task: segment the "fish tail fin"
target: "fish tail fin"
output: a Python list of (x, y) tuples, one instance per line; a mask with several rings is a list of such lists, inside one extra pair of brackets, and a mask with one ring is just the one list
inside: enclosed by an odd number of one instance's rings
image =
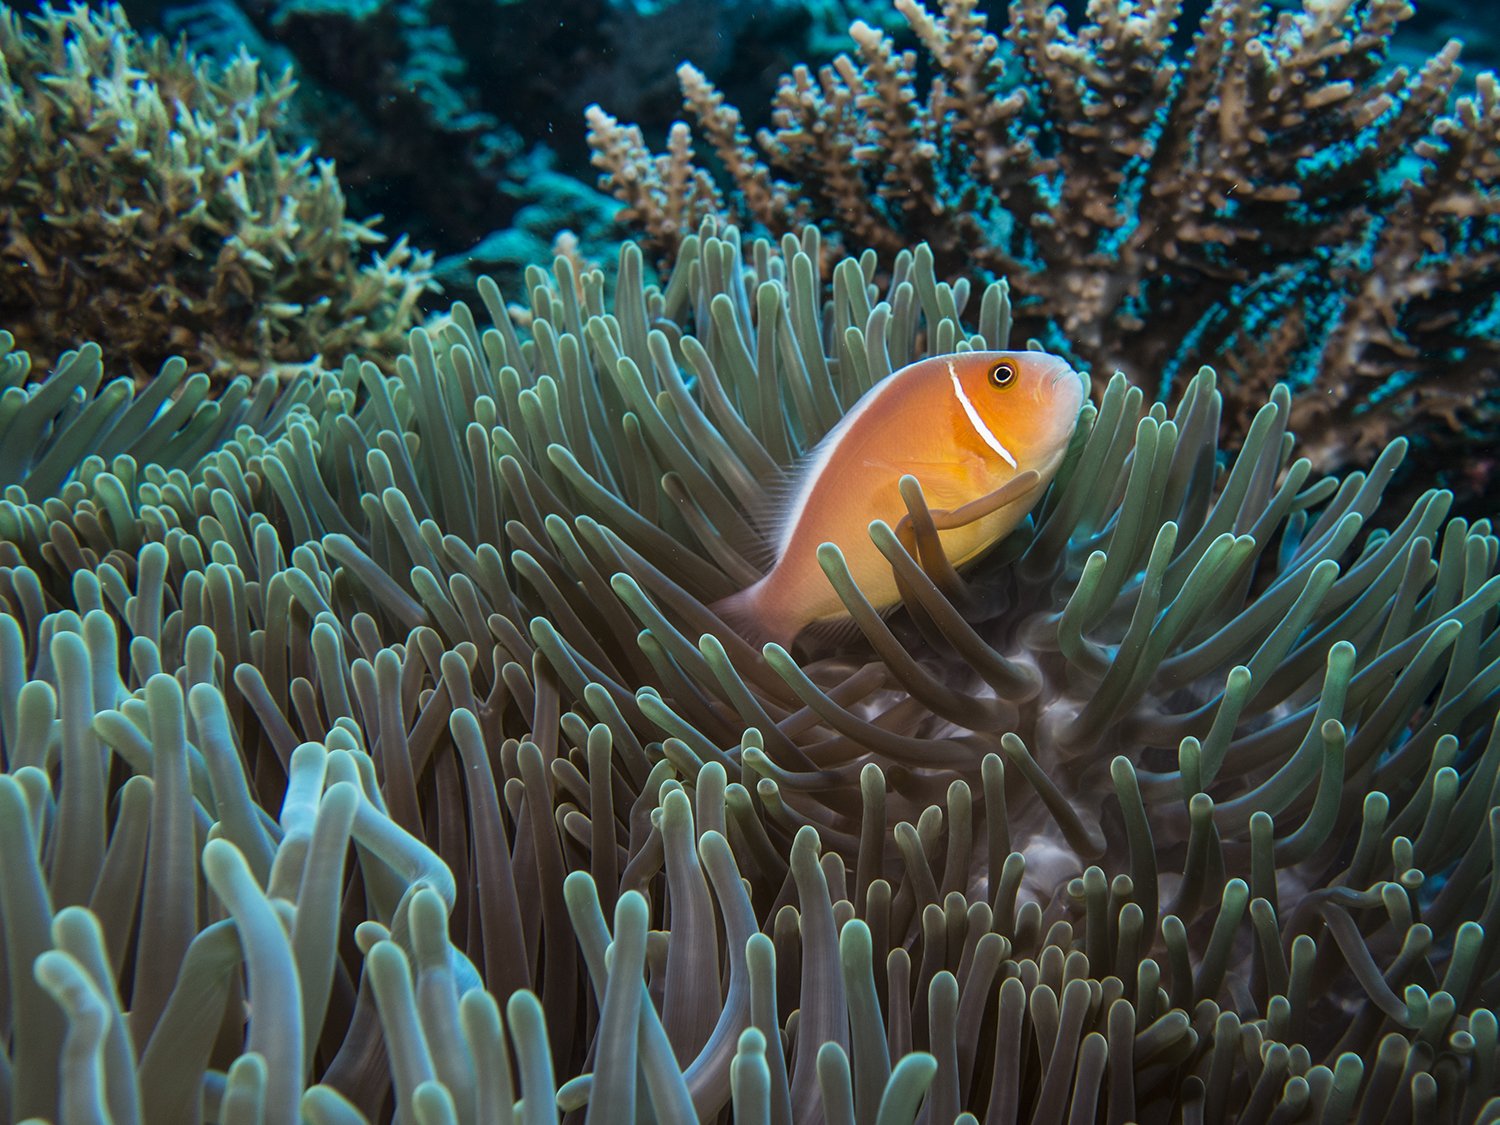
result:
[(798, 626), (776, 614), (767, 596), (767, 577), (734, 594), (713, 603), (708, 608), (727, 626), (754, 648), (759, 649), (767, 643), (774, 642), (789, 650), (798, 631)]

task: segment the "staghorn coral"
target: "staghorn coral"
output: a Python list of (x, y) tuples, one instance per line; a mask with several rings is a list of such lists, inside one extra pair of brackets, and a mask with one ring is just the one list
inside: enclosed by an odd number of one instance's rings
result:
[[(962, 579), (933, 551), (934, 527), (975, 513), (934, 512), (911, 490), (909, 521), (871, 529), (907, 587), (909, 610), (887, 623), (866, 610), (832, 552), (825, 565), (864, 633), (841, 648), (751, 651), (703, 608), (749, 575), (743, 512), (870, 383), (919, 353), (1009, 342), (1007, 289), (938, 281), (930, 250), (838, 261), (825, 288), (816, 234), (742, 246), (736, 230), (688, 236), (670, 278), (650, 284), (635, 246), (622, 250), (616, 296), (566, 258), (530, 272), (524, 319), (482, 284), (490, 325), (459, 304), (443, 327), (414, 332), (392, 375), (361, 361), (294, 374), (277, 426), (244, 427), (187, 470), (94, 460), (52, 500), (10, 483), (0, 503), (0, 869), (9, 1095), (15, 1115), (284, 1121), (636, 1119), (770, 1121), (1500, 1121), (1499, 931), (1500, 581), (1493, 528), (1446, 518), (1450, 496), (1432, 489), (1405, 512), (1381, 505), (1404, 442), (1340, 480), (1293, 456), (1288, 392), (1274, 389), (1232, 459), (1217, 451), (1222, 403), (1212, 371), (1199, 372), (1172, 413), (1116, 376), (1086, 417), (1032, 528)], [(77, 358), (29, 393), (79, 386)], [(49, 435), (84, 457), (89, 438)]]
[(991, 272), (1011, 282), (1021, 329), (1104, 370), (1120, 369), (1158, 394), (1180, 394), (1200, 363), (1213, 363), (1231, 377), (1219, 386), (1238, 434), (1277, 381), (1294, 387), (1293, 423), (1325, 470), (1369, 459), (1397, 435), (1413, 437), (1424, 466), (1462, 472), (1496, 439), (1500, 366), (1493, 295), (1500, 287), (1500, 88), (1487, 73), (1456, 104), (1458, 43), (1451, 43), (1415, 73), (1381, 68), (1396, 28), (1412, 14), (1407, 0), (1345, 0), (1274, 14), (1259, 0), (1217, 0), (1206, 8), (1185, 58), (1170, 50), (1179, 5), (1169, 0), (1092, 3), (1076, 31), (1044, 0), (1019, 0), (1001, 37), (991, 32), (975, 0), (946, 0), (936, 12), (913, 0), (897, 0), (922, 54), (862, 22), (850, 27), (857, 51), (820, 68), (797, 67), (780, 82), (772, 124), (751, 143), (737, 112), (694, 65), (679, 68), (684, 101), (725, 175), (727, 197), (697, 162), (687, 125), (674, 126), (667, 154), (652, 155), (639, 132), (591, 106), (590, 139), (602, 180), (655, 250), (668, 255), (703, 216), (733, 217), (779, 234), (813, 220), (851, 252), (868, 247), (889, 255), (920, 240), (931, 244), (942, 275)]
[(386, 360), (416, 319), (418, 298), (429, 286), (431, 258), (401, 240), (381, 254), (368, 249), (384, 239), (368, 224), (349, 219), (333, 168), (307, 151), (285, 152), (280, 120), (292, 88), (288, 81), (262, 82), (256, 63), (243, 54), (220, 70), (162, 43), (142, 44), (116, 6), (95, 11), (79, 6), (24, 19), (9, 6), (0, 13), (0, 216), (6, 236), (0, 255), (0, 320), (29, 350), (42, 353), (99, 338), (142, 380), (174, 355), (222, 380), (353, 349)]

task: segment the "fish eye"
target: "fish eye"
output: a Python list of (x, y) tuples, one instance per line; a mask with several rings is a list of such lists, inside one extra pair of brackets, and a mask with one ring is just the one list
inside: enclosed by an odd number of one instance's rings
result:
[(1013, 384), (1017, 376), (1017, 369), (1010, 361), (1002, 361), (995, 364), (989, 372), (989, 381), (994, 387), (1002, 389)]

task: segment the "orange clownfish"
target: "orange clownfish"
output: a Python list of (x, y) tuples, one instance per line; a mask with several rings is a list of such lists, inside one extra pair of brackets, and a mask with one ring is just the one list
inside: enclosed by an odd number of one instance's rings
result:
[(768, 531), (776, 562), (762, 579), (712, 608), (754, 641), (773, 640), (787, 647), (806, 625), (847, 620), (847, 610), (819, 565), (818, 548), (827, 541), (838, 545), (860, 590), (876, 608), (886, 609), (900, 600), (890, 564), (872, 542), (867, 528), (877, 518), (895, 526), (907, 510), (898, 488), (902, 475), (915, 476), (931, 509), (954, 509), (990, 494), (1021, 473), (1035, 469), (1041, 480), (1020, 498), (964, 526), (938, 532), (946, 555), (956, 566), (979, 557), (1014, 529), (1038, 500), (1061, 463), (1087, 395), (1087, 381), (1063, 359), (1045, 352), (977, 351), (932, 357), (907, 365), (869, 390), (803, 460), (783, 503), (770, 514)]

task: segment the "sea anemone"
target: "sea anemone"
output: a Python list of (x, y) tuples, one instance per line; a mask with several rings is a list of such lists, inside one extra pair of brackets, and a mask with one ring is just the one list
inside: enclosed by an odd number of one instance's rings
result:
[(1215, 375), (1201, 370), (1171, 413), (1116, 377), (1105, 381), (1033, 522), (970, 572), (948, 568), (934, 529), (978, 514), (932, 510), (908, 481), (908, 517), (870, 530), (905, 590), (905, 610), (888, 621), (870, 610), (830, 549), (823, 564), (860, 630), (856, 640), (753, 650), (705, 607), (755, 576), (753, 510), (862, 391), (915, 356), (1009, 343), (1007, 287), (938, 282), (928, 249), (838, 261), (825, 288), (816, 233), (743, 245), (736, 229), (703, 228), (657, 285), (627, 244), (611, 301), (600, 274), (532, 268), (522, 308), (481, 284), (489, 325), (460, 303), (440, 327), (414, 331), (392, 374), (357, 360), (290, 380), (286, 410), (261, 409), (190, 463), (159, 465), (73, 429), (98, 393), (72, 357), (44, 381), (5, 392), (0, 409), (33, 411), (14, 439), (69, 450), (79, 467), (48, 494), (11, 481), (0, 503), (0, 892), (11, 1113), (78, 1120), (519, 1120), (954, 1121), (1497, 1121), (1500, 785), (1500, 580), (1491, 525), (1447, 518), (1448, 494), (1432, 490), (1403, 513), (1380, 505), (1403, 443), (1340, 481), (1296, 458), (1286, 389), (1273, 391), (1232, 459), (1221, 455)]

